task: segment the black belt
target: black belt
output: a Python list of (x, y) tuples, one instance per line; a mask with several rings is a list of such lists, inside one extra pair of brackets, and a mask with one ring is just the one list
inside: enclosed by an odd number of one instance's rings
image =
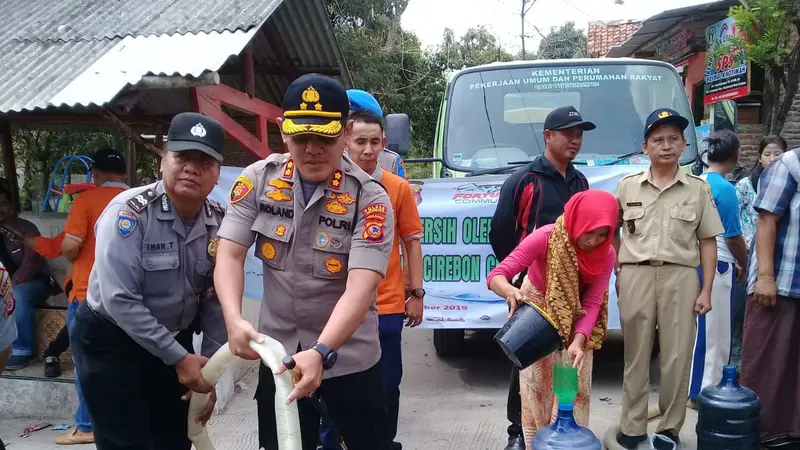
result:
[(667, 265), (673, 265), (676, 263), (673, 263), (665, 261), (651, 260), (646, 260), (648, 261), (644, 261), (635, 263), (622, 263), (622, 265), (645, 266), (650, 266), (657, 267)]

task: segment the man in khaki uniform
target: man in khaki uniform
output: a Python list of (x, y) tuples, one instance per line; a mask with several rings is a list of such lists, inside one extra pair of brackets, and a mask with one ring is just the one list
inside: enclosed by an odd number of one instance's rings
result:
[[(389, 198), (383, 187), (343, 154), (345, 146), (344, 131), (353, 127), (348, 121), (349, 103), (345, 89), (337, 80), (313, 73), (295, 80), (286, 91), (283, 103), (284, 115), (278, 122), (290, 154), (274, 154), (247, 167), (232, 186), (226, 216), (220, 228), (215, 279), (221, 284), (218, 293), (230, 335), (231, 352), (246, 359), (259, 358), (247, 345), (251, 339), (261, 341), (254, 328), (242, 318), (243, 266), (248, 249), (255, 243), (255, 255), (263, 261), (264, 289), (258, 331), (280, 341), (288, 354), (293, 354), (299, 379), (286, 401), (298, 400), (303, 450), (317, 449), (320, 417), (307, 396), (316, 391), (324, 401), (349, 450), (388, 450), (387, 417), (379, 359), (381, 354), (378, 331), (377, 288), (386, 271), (394, 239), (394, 216)], [(262, 365), (257, 392), (260, 448), (278, 450), (274, 408), (275, 387), (271, 371)]]
[[(661, 370), (659, 406), (663, 417), (657, 428), (656, 448), (670, 448), (672, 444), (665, 439), (678, 443), (678, 435), (684, 422), (689, 385), (689, 377), (696, 327), (695, 314), (705, 314), (711, 310), (710, 294), (716, 266), (716, 236), (724, 232), (709, 186), (703, 179), (681, 172), (677, 161), (687, 146), (683, 132), (690, 122), (673, 110), (659, 109), (648, 117), (644, 134), (643, 151), (651, 159), (650, 169), (622, 178), (616, 192), (621, 214), (622, 241), (616, 236), (618, 252), (617, 276), (620, 314), (624, 341), (624, 358), (623, 403), (618, 444), (632, 450), (646, 438), (649, 386), (649, 365), (656, 327), (659, 333)], [(697, 269), (702, 265), (703, 285), (700, 289)]]

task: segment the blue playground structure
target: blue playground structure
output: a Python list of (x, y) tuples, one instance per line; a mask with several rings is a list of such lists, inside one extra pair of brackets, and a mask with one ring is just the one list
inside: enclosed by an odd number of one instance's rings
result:
[[(42, 205), (42, 212), (64, 212), (68, 211), (73, 199), (72, 193), (65, 193), (65, 185), (71, 174), (70, 169), (73, 162), (78, 161), (84, 166), (87, 172), (87, 183), (92, 183), (91, 172), (91, 166), (93, 161), (90, 157), (82, 155), (70, 155), (61, 158), (56, 164), (53, 170), (48, 187), (45, 193)], [(63, 165), (63, 169), (59, 172), (59, 168)], [(51, 194), (55, 194), (55, 198), (51, 198)], [(66, 201), (62, 202), (65, 196), (67, 197)]]

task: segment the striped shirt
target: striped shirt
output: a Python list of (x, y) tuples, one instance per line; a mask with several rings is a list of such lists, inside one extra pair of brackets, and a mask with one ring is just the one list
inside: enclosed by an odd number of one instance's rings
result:
[[(774, 254), (775, 277), (779, 296), (800, 299), (800, 147), (782, 155), (767, 167), (760, 177), (757, 196), (753, 206), (756, 211), (768, 212), (779, 216)], [(748, 279), (748, 294), (753, 294), (757, 276), (756, 239), (753, 240)]]

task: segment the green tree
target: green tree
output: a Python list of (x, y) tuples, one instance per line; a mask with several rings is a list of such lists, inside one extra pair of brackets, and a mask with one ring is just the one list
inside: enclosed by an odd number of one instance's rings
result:
[(549, 33), (541, 40), (537, 57), (539, 59), (567, 59), (587, 57), (587, 36), (580, 30), (575, 28), (575, 23), (571, 21), (558, 28), (552, 28)]
[[(520, 14), (521, 32), (520, 36), (521, 42), (521, 48), (520, 59), (527, 60), (525, 40), (528, 37), (525, 32), (526, 24), (525, 20), (528, 14), (538, 0), (521, 0)], [(625, 0), (614, 0), (614, 4), (619, 5), (623, 5)], [(538, 28), (534, 24), (534, 28), (543, 39), (545, 37)]]
[[(338, 41), (355, 87), (369, 92), (376, 96), (386, 113), (408, 113), (411, 125), (410, 145), (411, 157), (430, 157), (433, 153), (437, 120), (446, 82), (446, 74), (455, 70), (496, 61), (509, 61), (514, 58), (503, 49), (496, 37), (484, 27), (471, 28), (458, 39), (450, 29), (445, 31), (442, 43), (438, 48), (423, 50), (418, 38), (412, 33), (402, 29), (399, 21), (409, 1), (371, 0), (328, 0), (328, 8)], [(409, 167), (412, 174), (420, 167)]]
[(732, 7), (729, 12), (729, 17), (733, 17), (738, 33), (727, 43), (718, 47), (717, 54), (729, 54), (732, 48), (744, 48), (746, 58), (764, 68), (768, 75), (769, 81), (765, 104), (769, 105), (768, 118), (765, 122), (765, 134), (780, 134), (785, 124), (794, 99), (797, 94), (800, 81), (800, 39), (793, 42), (792, 35), (800, 36), (800, 3), (796, 0), (741, 0), (742, 5)]

